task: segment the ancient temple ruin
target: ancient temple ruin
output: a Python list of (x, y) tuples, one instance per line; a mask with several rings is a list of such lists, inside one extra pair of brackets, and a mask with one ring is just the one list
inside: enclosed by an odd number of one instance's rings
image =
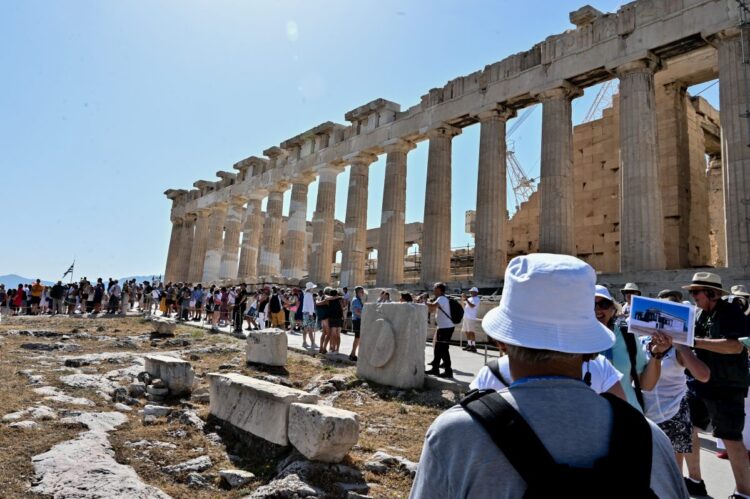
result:
[[(197, 180), (191, 190), (168, 190), (173, 226), (167, 259), (166, 281), (300, 282), (393, 285), (459, 281), (491, 286), (501, 283), (506, 260), (517, 254), (539, 251), (577, 255), (604, 272), (629, 273), (708, 266), (742, 269), (750, 265), (750, 130), (748, 123), (750, 69), (743, 59), (743, 37), (736, 3), (725, 0), (637, 0), (605, 14), (587, 5), (569, 15), (575, 28), (547, 38), (529, 49), (428, 91), (417, 104), (402, 111), (399, 104), (379, 98), (344, 114), (348, 125), (325, 122), (233, 165), (237, 173), (217, 172), (218, 181)], [(461, 257), (450, 250), (451, 143), (463, 128), (479, 123), (480, 129), (475, 241), (467, 276), (456, 274), (455, 263)], [(506, 206), (506, 122), (522, 109), (539, 102), (542, 106), (541, 172), (538, 191), (508, 220)], [(407, 159), (416, 142), (429, 140), (424, 220), (408, 230), (405, 223)], [(586, 87), (619, 78), (619, 94), (601, 119), (573, 128), (570, 104)], [(367, 230), (368, 168), (383, 153), (387, 159), (380, 229)], [(704, 100), (687, 95), (688, 86), (719, 78), (721, 114)], [(337, 175), (351, 167), (344, 226), (334, 219)], [(308, 185), (319, 179), (316, 207), (308, 222)], [(288, 218), (282, 217), (284, 192), (292, 189)], [(420, 248), (419, 258), (405, 257), (405, 248), (416, 242)], [(337, 249), (342, 251), (340, 268), (333, 268)], [(367, 255), (377, 248), (377, 263), (372, 266)]]

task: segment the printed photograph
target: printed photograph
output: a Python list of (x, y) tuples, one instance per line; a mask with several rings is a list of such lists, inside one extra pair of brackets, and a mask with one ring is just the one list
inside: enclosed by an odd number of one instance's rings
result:
[(639, 296), (634, 296), (632, 301), (629, 325), (629, 332), (634, 334), (650, 336), (657, 332), (671, 336), (674, 342), (686, 345), (693, 346), (695, 312), (694, 307), (664, 300), (653, 299)]

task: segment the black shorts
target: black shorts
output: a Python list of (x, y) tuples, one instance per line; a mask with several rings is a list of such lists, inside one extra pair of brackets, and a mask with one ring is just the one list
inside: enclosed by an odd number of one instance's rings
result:
[(30, 305), (36, 305), (40, 304), (41, 300), (41, 297), (30, 296)]
[(692, 422), (695, 427), (706, 430), (710, 422), (713, 426), (713, 437), (742, 442), (745, 418), (744, 401), (747, 391), (739, 389), (729, 391), (716, 398), (707, 398), (699, 396), (691, 390), (688, 391), (688, 400)]
[(341, 328), (343, 325), (343, 319), (339, 318), (328, 318), (328, 324), (329, 328)]
[(361, 324), (361, 320), (352, 320), (353, 330), (355, 338), (360, 338)]

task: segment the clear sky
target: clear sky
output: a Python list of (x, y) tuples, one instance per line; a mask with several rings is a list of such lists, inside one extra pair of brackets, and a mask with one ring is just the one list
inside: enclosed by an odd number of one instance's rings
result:
[[(192, 0), (31, 2), (27, 0), (0, 0), (0, 191), (4, 208), (0, 228), (0, 272), (56, 280), (76, 257), (76, 276), (114, 276), (163, 273), (170, 231), (170, 202), (162, 194), (167, 188), (190, 188), (197, 179), (215, 180), (215, 173), (305, 130), (328, 120), (343, 123), (345, 112), (379, 97), (398, 102), (404, 110), (420, 101), (420, 96), (456, 77), (470, 73), (572, 27), (567, 14), (587, 3), (582, 0), (475, 0), (467, 3), (444, 0), (306, 0), (268, 1)], [(472, 242), (464, 230), (464, 211), (475, 208), (479, 126), (471, 126), (454, 140), (452, 245), (457, 246)], [(538, 108), (509, 140), (530, 177), (538, 177), (541, 112)], [(409, 156), (407, 222), (422, 220), (428, 142), (422, 142)], [(368, 227), (379, 226), (385, 157), (371, 166)], [(593, 88), (574, 102), (574, 123), (581, 122), (597, 90)], [(349, 170), (339, 176), (336, 215), (343, 221)], [(622, 1), (592, 0), (601, 11), (615, 11)], [(310, 185), (308, 219), (313, 212), (318, 182)], [(718, 106), (718, 84), (702, 94)]]

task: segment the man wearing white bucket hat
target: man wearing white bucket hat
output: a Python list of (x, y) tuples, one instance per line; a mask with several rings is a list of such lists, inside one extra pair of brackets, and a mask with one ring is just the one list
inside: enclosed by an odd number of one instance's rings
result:
[[(614, 396), (600, 397), (580, 380), (584, 355), (609, 349), (614, 343), (614, 334), (596, 319), (591, 302), (596, 278), (594, 270), (587, 264), (569, 255), (533, 254), (513, 258), (506, 269), (504, 291), (499, 306), (485, 316), (482, 324), (484, 331), (507, 348), (513, 381), (508, 389), (472, 392), (458, 405), (438, 417), (428, 431), (411, 494), (411, 498), (485, 498), (549, 497), (688, 498), (687, 492), (676, 464), (670, 442), (662, 432), (628, 404)], [(539, 304), (544, 298), (545, 312), (540, 314)]]
[(305, 290), (302, 301), (302, 312), (303, 318), (302, 322), (303, 338), (303, 348), (308, 348), (307, 339), (308, 335), (310, 338), (310, 348), (314, 349), (318, 346), (315, 343), (315, 316), (315, 299), (312, 291), (317, 287), (313, 282), (307, 282), (305, 286)]

